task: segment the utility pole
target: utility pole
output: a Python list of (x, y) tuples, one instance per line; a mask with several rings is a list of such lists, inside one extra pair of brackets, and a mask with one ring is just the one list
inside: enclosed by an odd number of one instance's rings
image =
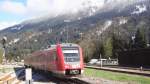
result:
[(67, 27), (67, 44), (68, 42), (68, 25)]
[(100, 55), (100, 67), (102, 67), (102, 61), (101, 52)]

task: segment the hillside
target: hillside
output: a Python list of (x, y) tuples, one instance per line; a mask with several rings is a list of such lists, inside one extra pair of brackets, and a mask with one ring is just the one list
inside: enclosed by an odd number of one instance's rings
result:
[[(50, 17), (46, 16), (22, 22), (22, 23), (15, 25), (4, 30), (0, 31), (0, 37), (7, 36), (8, 39), (7, 44), (8, 57), (13, 55), (15, 59), (18, 59), (17, 55), (21, 58), (29, 53), (33, 52), (33, 51), (46, 48), (48, 45), (53, 44), (67, 42), (74, 42), (79, 44), (83, 47), (85, 56), (94, 57), (99, 57), (100, 49), (100, 44), (104, 43), (108, 40), (107, 39), (112, 37), (113, 36), (123, 44), (125, 46), (118, 46), (123, 50), (127, 49), (131, 46), (127, 46), (125, 45), (129, 45), (132, 37), (136, 35), (137, 29), (144, 29), (147, 43), (149, 43), (150, 41), (150, 16), (150, 1), (148, 0), (143, 0), (136, 2), (130, 3), (130, 4), (126, 2), (119, 2), (114, 4), (110, 7), (108, 6), (112, 0), (108, 0), (108, 2), (105, 2), (105, 6), (99, 9), (98, 6), (93, 5), (88, 6), (85, 11), (79, 11), (78, 13), (64, 14), (53, 17)], [(85, 52), (89, 52), (88, 55), (85, 54)]]

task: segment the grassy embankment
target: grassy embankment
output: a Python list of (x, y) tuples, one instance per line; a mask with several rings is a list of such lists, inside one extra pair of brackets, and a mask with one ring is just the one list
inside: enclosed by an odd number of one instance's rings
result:
[(91, 69), (85, 68), (85, 70), (84, 75), (90, 77), (98, 77), (111, 80), (117, 81), (132, 82), (136, 82), (138, 84), (150, 84), (150, 77), (141, 76), (135, 75), (126, 74), (122, 73), (113, 72), (100, 70)]
[(1, 47), (0, 48), (0, 65), (2, 63), (2, 59), (3, 51)]
[(9, 72), (13, 70), (12, 68), (6, 68), (1, 65), (2, 61), (2, 59), (3, 51), (1, 47), (0, 48), (0, 73), (5, 73)]

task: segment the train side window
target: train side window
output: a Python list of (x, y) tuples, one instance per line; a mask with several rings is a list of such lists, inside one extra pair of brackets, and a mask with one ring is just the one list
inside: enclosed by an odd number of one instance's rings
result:
[(53, 54), (54, 58), (54, 61), (57, 61), (56, 49)]
[(52, 52), (48, 52), (48, 58), (50, 62), (51, 60), (51, 56), (52, 58), (51, 53)]
[(57, 61), (58, 60), (56, 54), (55, 55), (55, 61)]
[(52, 61), (55, 61), (54, 51), (52, 54)]
[(54, 60), (58, 61), (58, 58), (56, 54), (56, 59)]

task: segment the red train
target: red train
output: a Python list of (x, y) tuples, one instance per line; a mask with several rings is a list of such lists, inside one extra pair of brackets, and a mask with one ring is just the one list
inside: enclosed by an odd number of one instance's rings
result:
[(26, 66), (30, 66), (36, 69), (47, 71), (49, 71), (56, 74), (66, 76), (72, 76), (81, 75), (83, 72), (84, 65), (83, 62), (82, 50), (80, 46), (76, 44), (66, 43), (64, 44), (59, 44), (51, 46), (50, 48), (45, 50), (37, 51), (33, 53), (29, 56), (25, 57), (24, 61), (25, 65)]

